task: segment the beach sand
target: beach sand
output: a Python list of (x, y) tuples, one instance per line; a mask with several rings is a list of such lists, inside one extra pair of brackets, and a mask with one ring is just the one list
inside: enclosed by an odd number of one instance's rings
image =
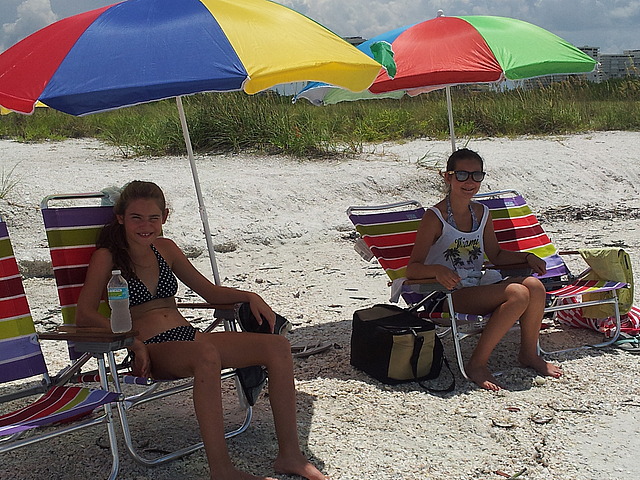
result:
[[(522, 479), (637, 479), (637, 453), (640, 449), (640, 357), (617, 349), (572, 351), (552, 358), (563, 367), (563, 378), (538, 381), (533, 371), (517, 366), (518, 332), (510, 332), (493, 354), (491, 365), (507, 388), (497, 393), (479, 390), (457, 372), (451, 339), (444, 337), (445, 352), (456, 374), (456, 391), (445, 395), (430, 394), (413, 383), (396, 386), (383, 385), (349, 366), (351, 319), (355, 310), (388, 301), (387, 277), (377, 263), (367, 263), (355, 253), (353, 229), (344, 211), (351, 205), (374, 205), (414, 198), (428, 207), (442, 197), (437, 171), (449, 153), (450, 143), (423, 139), (409, 142), (365, 145), (363, 154), (342, 158), (304, 160), (247, 154), (196, 157), (223, 284), (258, 292), (280, 313), (294, 323), (291, 342), (327, 341), (333, 345), (328, 351), (295, 361), (299, 429), (304, 450), (332, 479), (497, 479), (522, 472)], [(559, 249), (620, 245), (630, 253), (635, 271), (640, 271), (640, 132), (596, 132), (588, 134), (546, 137), (472, 139), (466, 145), (484, 156), (488, 174), (481, 190), (515, 189), (523, 193)], [(14, 165), (18, 183), (0, 202), (0, 212), (7, 222), (37, 327), (41, 331), (53, 329), (61, 320), (39, 208), (41, 199), (48, 194), (95, 191), (136, 179), (155, 181), (165, 190), (171, 211), (164, 234), (177, 242), (204, 273), (211, 274), (190, 168), (185, 157), (123, 159), (118, 151), (93, 139), (26, 144), (0, 139), (1, 163), (5, 175)], [(106, 478), (110, 465), (105, 432), (93, 428), (5, 454), (0, 458), (0, 479)], [(145, 447), (157, 452), (199, 437), (189, 392), (133, 411), (133, 427)], [(249, 431), (227, 443), (237, 466), (255, 474), (273, 475), (272, 463), (277, 447), (267, 396), (262, 394)], [(145, 468), (127, 456), (121, 443), (120, 479), (208, 479), (208, 468), (202, 451), (160, 467)], [(553, 328), (542, 331), (542, 345), (551, 348), (596, 341), (602, 336), (586, 330)], [(66, 363), (66, 347), (52, 342), (42, 342), (51, 372), (56, 372)], [(468, 356), (476, 340), (462, 343)], [(580, 270), (580, 260), (572, 258), (569, 266)], [(196, 319), (202, 312), (189, 312)]]

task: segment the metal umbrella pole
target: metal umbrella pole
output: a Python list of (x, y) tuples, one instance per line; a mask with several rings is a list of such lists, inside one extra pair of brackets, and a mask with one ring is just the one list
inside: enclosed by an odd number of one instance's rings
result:
[(451, 141), (452, 153), (456, 151), (456, 145), (454, 127), (453, 119), (452, 102), (451, 97), (450, 86), (445, 86), (446, 93), (447, 107), (449, 124), (450, 140)]
[(204, 230), (205, 237), (215, 284), (221, 285), (215, 254), (208, 218), (202, 193), (198, 174), (193, 153), (193, 150), (181, 96), (177, 96), (176, 101), (185, 142), (189, 161), (191, 168), (196, 194), (198, 201), (199, 211)]

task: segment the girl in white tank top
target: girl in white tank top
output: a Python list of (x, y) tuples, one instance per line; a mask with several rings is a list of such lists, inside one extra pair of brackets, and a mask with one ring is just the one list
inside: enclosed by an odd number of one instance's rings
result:
[(545, 305), (546, 291), (541, 282), (533, 276), (510, 278), (494, 283), (481, 281), (481, 268), (486, 256), (493, 265), (527, 264), (533, 272), (541, 274), (546, 271), (546, 263), (532, 253), (506, 251), (499, 247), (489, 216), (488, 208), (471, 200), (477, 194), (485, 175), (482, 158), (475, 152), (462, 148), (450, 156), (443, 177), (449, 191), (447, 198), (426, 211), (419, 227), (407, 271), (407, 278), (415, 280), (424, 279), (434, 279), (450, 291), (456, 312), (487, 315), (491, 315), (474, 351), (465, 367), (466, 376), (482, 388), (496, 391), (502, 388), (490, 372), (488, 362), (494, 348), (510, 328), (520, 319), (521, 339), (519, 361), (523, 366), (535, 369), (539, 374), (559, 378), (562, 373), (560, 368), (543, 360), (538, 354), (537, 345)]

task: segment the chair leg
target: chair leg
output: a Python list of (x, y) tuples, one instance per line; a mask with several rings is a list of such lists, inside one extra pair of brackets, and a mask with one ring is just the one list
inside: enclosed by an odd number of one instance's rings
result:
[[(153, 458), (143, 456), (135, 446), (130, 426), (128, 422), (128, 411), (134, 407), (156, 399), (167, 397), (175, 393), (189, 391), (192, 387), (192, 381), (170, 388), (159, 390), (157, 382), (143, 393), (127, 397), (117, 404), (118, 414), (126, 448), (130, 456), (137, 462), (148, 467), (152, 467), (166, 463), (194, 452), (204, 447), (203, 442), (199, 442), (169, 453)], [(252, 420), (252, 409), (245, 397), (237, 376), (232, 370), (223, 372), (222, 379), (228, 379), (233, 375), (240, 406), (244, 411), (244, 419), (237, 428), (225, 432), (225, 438), (230, 438), (240, 434), (247, 430)], [(204, 331), (209, 332), (223, 322), (225, 331), (236, 331), (235, 310), (224, 310), (216, 309), (220, 316)], [(116, 374), (113, 378), (116, 391), (122, 393), (121, 384)]]
[(455, 311), (452, 298), (452, 296), (449, 292), (447, 295), (447, 300), (451, 321), (451, 328), (454, 347), (455, 352), (460, 371), (465, 378), (469, 380), (469, 378), (466, 372), (464, 364), (464, 360), (462, 354), (460, 339)]
[[(119, 467), (119, 458), (113, 412), (111, 404), (105, 404), (104, 407), (106, 418), (108, 434), (112, 457), (112, 466), (108, 480), (116, 480)], [(98, 368), (100, 373), (101, 382), (101, 387), (105, 390), (109, 389), (107, 372), (104, 355), (97, 355)], [(115, 372), (116, 363), (113, 351), (109, 351), (107, 354), (109, 361), (109, 366), (112, 372)], [(119, 401), (118, 405), (123, 402)]]
[[(147, 399), (141, 399), (128, 407), (126, 401), (118, 402), (117, 407), (122, 431), (126, 448), (130, 456), (137, 462), (147, 467), (151, 467), (163, 464), (174, 460), (192, 453), (204, 447), (203, 442), (199, 442), (180, 449), (170, 453), (153, 458), (146, 457), (140, 454), (134, 443), (133, 436), (128, 421), (128, 409), (135, 405), (146, 403)], [(235, 429), (225, 432), (225, 438), (230, 438), (246, 431), (250, 424), (252, 419), (252, 407), (244, 407), (245, 415), (241, 424)], [(116, 391), (122, 392), (120, 383), (118, 377), (112, 377), (115, 384)], [(190, 386), (182, 386), (170, 390), (175, 393), (179, 389), (185, 391), (190, 389)], [(238, 376), (233, 375), (236, 381)], [(171, 395), (168, 392), (166, 396)]]

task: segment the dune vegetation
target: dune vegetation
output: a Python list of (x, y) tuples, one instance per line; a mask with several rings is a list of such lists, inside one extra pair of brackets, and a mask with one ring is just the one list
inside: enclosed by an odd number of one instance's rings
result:
[[(271, 92), (250, 96), (239, 92), (198, 94), (183, 99), (195, 152), (206, 153), (254, 151), (316, 157), (332, 154), (359, 153), (365, 143), (428, 137), (441, 140), (448, 137), (447, 109), (444, 89), (412, 98), (406, 96), (399, 100), (376, 100), (349, 102), (318, 108), (303, 99), (292, 105), (290, 97), (283, 97)], [(572, 80), (530, 89), (517, 88), (504, 91), (494, 91), (473, 86), (452, 88), (453, 106), (456, 135), (462, 139), (475, 137), (564, 134), (598, 130), (640, 131), (640, 78), (630, 77), (597, 84)], [(26, 141), (59, 140), (67, 138), (95, 137), (117, 147), (123, 156), (184, 154), (184, 143), (174, 100), (166, 100), (83, 117), (74, 117), (46, 108), (39, 108), (30, 116), (11, 114), (0, 117), (0, 137)]]

